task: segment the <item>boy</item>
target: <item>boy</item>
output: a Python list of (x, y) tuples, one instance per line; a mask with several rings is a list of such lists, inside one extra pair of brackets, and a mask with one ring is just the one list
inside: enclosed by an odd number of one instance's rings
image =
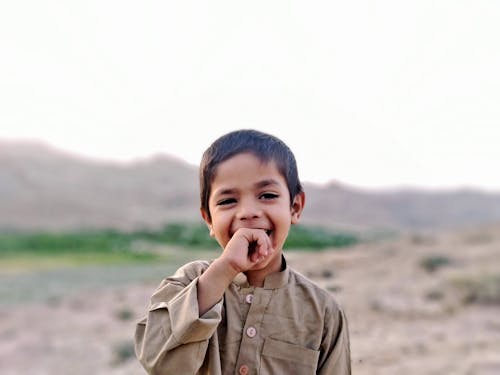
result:
[(135, 337), (136, 353), (140, 361), (149, 374), (173, 374), (177, 375), (200, 374), (274, 374), (278, 375), (303, 374), (350, 374), (350, 355), (347, 322), (343, 312), (330, 294), (289, 267), (281, 253), (291, 225), (298, 223), (304, 207), (305, 197), (298, 175), (294, 156), (287, 146), (274, 136), (253, 130), (238, 130), (220, 137), (205, 151), (200, 166), (201, 214), (210, 232), (224, 250), (218, 258), (210, 262), (196, 261), (183, 266), (171, 277), (164, 280), (152, 296), (148, 315), (137, 324)]

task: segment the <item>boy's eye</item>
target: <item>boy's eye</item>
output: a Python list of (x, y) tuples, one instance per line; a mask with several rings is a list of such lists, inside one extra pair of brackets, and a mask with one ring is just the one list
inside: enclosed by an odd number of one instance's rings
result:
[(262, 199), (266, 200), (270, 200), (278, 198), (278, 194), (272, 193), (264, 193), (259, 197)]
[(228, 199), (224, 199), (218, 202), (217, 205), (226, 205), (231, 204), (236, 202), (236, 199), (232, 198), (226, 198)]

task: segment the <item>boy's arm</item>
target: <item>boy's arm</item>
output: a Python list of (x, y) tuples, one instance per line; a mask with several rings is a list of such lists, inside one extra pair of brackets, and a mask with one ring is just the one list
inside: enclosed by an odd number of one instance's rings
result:
[[(251, 269), (274, 254), (275, 250), (272, 248), (270, 240), (264, 230), (256, 229), (240, 228), (233, 236), (226, 246), (220, 257), (213, 261), (208, 268), (200, 277), (198, 281), (198, 300), (199, 314), (201, 316), (213, 306), (222, 299), (224, 292), (238, 273), (246, 271)], [(249, 251), (250, 244), (254, 244), (255, 248), (253, 252)]]
[[(238, 273), (248, 271), (273, 255), (277, 251), (271, 247), (271, 241), (265, 231), (261, 229), (256, 229), (242, 228), (236, 231), (219, 258), (213, 261), (198, 281), (198, 304), (200, 311), (200, 316), (221, 300), (225, 290)], [(250, 244), (254, 244), (254, 252), (250, 251)]]
[(324, 375), (330, 374), (347, 375), (351, 375), (351, 367), (350, 344), (347, 320), (345, 315), (341, 308), (337, 307), (326, 317), (324, 339), (322, 343), (321, 352), (317, 374)]
[(198, 262), (192, 266), (182, 268), (173, 277), (166, 279), (152, 296), (149, 310), (146, 317), (137, 323), (135, 335), (135, 348), (138, 359), (149, 374), (168, 374), (173, 373), (196, 374), (202, 365), (207, 351), (209, 339), (213, 336), (221, 320), (222, 300), (201, 316), (199, 315), (197, 299), (197, 285), (199, 276), (207, 266)]
[[(220, 256), (208, 266), (193, 269), (193, 265), (181, 268), (173, 277), (165, 280), (152, 297), (148, 315), (136, 325), (135, 345), (136, 355), (149, 374), (163, 374), (172, 373), (195, 374), (203, 364), (208, 346), (208, 342), (216, 330), (221, 320), (222, 298), (225, 290), (237, 274), (256, 266), (274, 253), (269, 238), (263, 230), (242, 228), (235, 233)], [(249, 243), (256, 243), (256, 251), (249, 255)]]
[(222, 299), (224, 292), (238, 273), (235, 269), (226, 264), (222, 258), (219, 258), (212, 262), (206, 271), (199, 277), (198, 282), (197, 294), (199, 315), (202, 316)]

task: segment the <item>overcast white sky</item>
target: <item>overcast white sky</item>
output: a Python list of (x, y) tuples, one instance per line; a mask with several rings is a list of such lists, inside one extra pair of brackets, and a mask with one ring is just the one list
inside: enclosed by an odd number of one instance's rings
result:
[(0, 139), (38, 138), (69, 151), (101, 158), (126, 160), (159, 152), (171, 154), (197, 165), (204, 149), (219, 135), (237, 128), (255, 128), (275, 134), (288, 143), (296, 155), (302, 180), (316, 182), (337, 181), (361, 187), (379, 188), (408, 186), (429, 188), (476, 187), (500, 191), (500, 1), (469, 0), (411, 1), (184, 1), (63, 1), (15, 0), (0, 3)]

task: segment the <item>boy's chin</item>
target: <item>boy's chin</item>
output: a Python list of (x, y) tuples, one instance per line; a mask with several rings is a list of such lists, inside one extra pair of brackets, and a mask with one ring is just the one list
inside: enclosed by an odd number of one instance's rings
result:
[(248, 272), (261, 271), (265, 269), (268, 265), (267, 263), (258, 263), (248, 270), (246, 271)]
[[(276, 270), (272, 269), (274, 264), (276, 263), (277, 264), (276, 268), (280, 270), (281, 264), (281, 251), (277, 251), (276, 255), (275, 253), (271, 258), (265, 260), (265, 261), (257, 263), (255, 266), (248, 270), (249, 271), (262, 271), (268, 268), (270, 273), (275, 271)], [(279, 259), (279, 264), (277, 260), (277, 259)]]

